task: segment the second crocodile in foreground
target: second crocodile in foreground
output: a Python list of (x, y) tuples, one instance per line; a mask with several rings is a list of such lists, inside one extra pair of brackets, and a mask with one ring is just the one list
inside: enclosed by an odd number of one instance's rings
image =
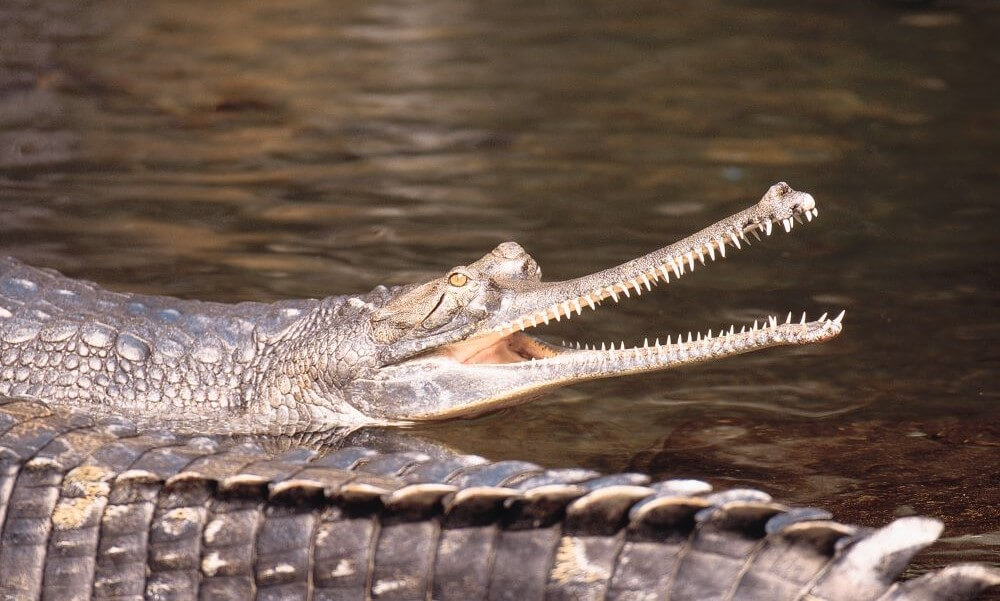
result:
[(110, 292), (52, 271), (28, 267), (12, 259), (0, 259), (0, 395), (41, 399), (53, 404), (105, 411), (163, 423), (190, 420), (211, 431), (236, 430), (275, 433), (350, 425), (395, 423), (469, 416), (518, 403), (543, 391), (581, 381), (664, 369), (779, 345), (813, 343), (838, 335), (842, 318), (776, 320), (703, 336), (671, 337), (633, 348), (562, 346), (547, 343), (523, 331), (594, 308), (604, 300), (637, 295), (749, 244), (748, 236), (770, 235), (776, 227), (789, 232), (796, 221), (811, 221), (818, 213), (813, 197), (781, 183), (772, 186), (758, 203), (676, 243), (604, 271), (566, 281), (542, 282), (539, 265), (516, 243), (505, 242), (479, 260), (422, 284), (390, 288), (381, 286), (362, 296), (334, 296), (319, 300), (226, 304)]

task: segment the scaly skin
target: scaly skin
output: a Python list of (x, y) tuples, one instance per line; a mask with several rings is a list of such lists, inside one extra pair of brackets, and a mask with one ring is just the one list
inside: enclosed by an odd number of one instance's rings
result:
[(129, 421), (49, 408), (37, 401), (0, 401), (0, 599), (61, 601), (91, 599), (251, 600), (256, 599), (498, 601), (586, 600), (881, 601), (964, 600), (1000, 582), (1000, 574), (981, 565), (955, 565), (904, 583), (893, 583), (914, 553), (937, 538), (942, 524), (929, 518), (907, 517), (875, 530), (837, 523), (824, 510), (786, 507), (758, 490), (737, 489), (714, 493), (703, 481), (679, 480), (654, 483), (639, 473), (604, 475), (581, 469), (548, 470), (518, 460), (493, 463), (476, 456), (377, 451), (352, 445), (318, 452), (298, 447), (277, 455), (267, 449), (267, 438), (195, 437), (139, 430)]
[(468, 416), (515, 404), (546, 390), (584, 380), (653, 371), (779, 345), (818, 342), (839, 334), (841, 318), (779, 323), (772, 318), (764, 327), (693, 340), (658, 342), (640, 348), (582, 349), (550, 345), (522, 332), (527, 328), (569, 317), (610, 298), (616, 301), (693, 270), (695, 266), (749, 244), (747, 235), (770, 234), (775, 227), (790, 230), (795, 220), (811, 220), (817, 213), (813, 197), (778, 183), (755, 205), (674, 244), (611, 269), (564, 282), (542, 282), (538, 264), (516, 243), (506, 242), (481, 259), (424, 284), (393, 288), (379, 287), (364, 296), (232, 305), (108, 292), (91, 283), (71, 280), (51, 271), (31, 268), (9, 258), (0, 260), (0, 395), (42, 399), (53, 404), (126, 415), (155, 423), (190, 424), (204, 431), (285, 432)]

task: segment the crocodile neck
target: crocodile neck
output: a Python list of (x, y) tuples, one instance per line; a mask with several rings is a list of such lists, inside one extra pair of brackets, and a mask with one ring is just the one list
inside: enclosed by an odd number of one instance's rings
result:
[[(339, 388), (351, 377), (368, 373), (374, 366), (374, 352), (364, 329), (374, 302), (386, 295), (383, 287), (366, 296), (336, 296), (315, 300), (228, 304), (109, 292), (89, 282), (67, 278), (55, 272), (27, 266), (11, 258), (0, 258), (0, 395), (42, 399), (54, 404), (125, 415), (143, 422), (207, 427), (210, 431), (224, 429), (283, 432), (284, 425), (373, 423), (343, 400)], [(349, 345), (353, 352), (340, 352)]]

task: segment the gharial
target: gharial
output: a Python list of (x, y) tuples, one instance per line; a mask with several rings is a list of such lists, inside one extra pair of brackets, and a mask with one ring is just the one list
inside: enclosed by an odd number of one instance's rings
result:
[[(956, 565), (901, 583), (892, 583), (914, 553), (937, 538), (943, 525), (932, 518), (902, 518), (879, 530), (842, 525), (822, 510), (786, 507), (759, 491), (736, 489), (713, 494), (703, 481), (676, 480), (654, 483), (641, 474), (602, 475), (581, 469), (548, 470), (520, 461), (489, 462), (476, 456), (369, 448), (379, 437), (357, 438), (364, 426), (468, 416), (510, 405), (550, 388), (589, 379), (655, 370), (774, 346), (825, 341), (841, 332), (841, 317), (783, 321), (633, 348), (577, 348), (545, 343), (523, 331), (644, 290), (748, 243), (747, 237), (818, 215), (813, 197), (778, 183), (755, 205), (673, 245), (605, 271), (565, 282), (542, 283), (538, 265), (514, 242), (426, 284), (376, 289), (364, 296), (230, 305), (110, 292), (8, 259), (0, 260), (0, 599), (672, 599), (916, 600), (970, 598), (1000, 581), (1000, 572), (980, 565)], [(321, 432), (339, 426), (348, 432), (325, 438)], [(317, 432), (322, 445), (300, 444)], [(174, 432), (149, 427), (150, 423), (175, 427)]]
[(539, 266), (519, 245), (508, 241), (471, 265), (452, 268), (447, 275), (422, 284), (394, 288), (378, 287), (366, 295), (235, 305), (108, 292), (90, 284), (0, 258), (0, 393), (42, 399), (55, 404), (109, 411), (161, 422), (191, 416), (205, 427), (267, 432), (324, 428), (334, 425), (389, 423), (468, 416), (517, 403), (544, 390), (584, 380), (662, 369), (783, 344), (801, 344), (826, 340), (841, 332), (841, 316), (812, 321), (770, 318), (764, 325), (647, 343), (639, 348), (578, 348), (549, 344), (526, 334), (524, 330), (577, 314), (609, 298), (616, 301), (692, 271), (697, 266), (748, 244), (747, 235), (770, 235), (777, 223), (788, 232), (797, 218), (810, 220), (818, 214), (813, 197), (781, 183), (770, 188), (759, 203), (665, 248), (597, 273), (567, 281), (543, 283)]

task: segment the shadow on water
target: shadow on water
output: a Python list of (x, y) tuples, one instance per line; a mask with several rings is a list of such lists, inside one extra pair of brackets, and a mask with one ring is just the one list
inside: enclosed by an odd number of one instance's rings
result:
[(952, 538), (927, 555), (923, 567), (957, 559), (996, 560), (1000, 527), (1000, 413), (998, 406), (997, 139), (995, 34), (1000, 14), (989, 2), (953, 2), (908, 9), (893, 4), (720, 1), (606, 3), (300, 1), (260, 6), (219, 4), (207, 15), (201, 2), (148, 2), (140, 12), (114, 1), (11, 3), (0, 9), (0, 252), (126, 290), (226, 301), (275, 299), (365, 291), (378, 284), (418, 281), (479, 257), (502, 240), (520, 240), (554, 280), (592, 271), (662, 245), (747, 204), (780, 179), (816, 195), (822, 219), (652, 294), (551, 329), (551, 336), (593, 342), (712, 328), (788, 311), (849, 310), (844, 335), (814, 348), (776, 350), (660, 375), (575, 386), (526, 406), (473, 420), (416, 427), (409, 432), (460, 452), (560, 466), (649, 471), (656, 477), (699, 476), (717, 484), (758, 486), (792, 502), (829, 506), (843, 519), (873, 524), (913, 512), (942, 517)]

